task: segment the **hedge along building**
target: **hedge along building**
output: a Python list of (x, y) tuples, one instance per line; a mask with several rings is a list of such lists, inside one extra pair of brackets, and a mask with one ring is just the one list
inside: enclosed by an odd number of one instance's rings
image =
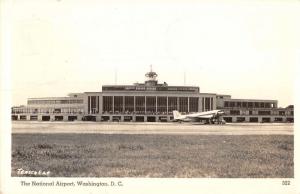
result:
[(230, 95), (221, 95), (213, 93), (200, 93), (200, 88), (193, 86), (169, 86), (166, 82), (162, 83), (158, 83), (157, 78), (157, 73), (152, 70), (145, 74), (147, 80), (143, 83), (136, 83), (132, 85), (102, 85), (102, 92), (94, 92), (72, 93), (65, 97), (29, 98), (27, 101), (27, 106), (12, 107), (12, 120), (28, 120), (51, 121), (68, 121), (81, 120), (104, 121), (127, 121), (144, 122), (173, 121), (172, 111), (177, 110), (183, 114), (208, 111), (218, 109), (223, 110), (226, 114), (222, 117), (228, 122), (294, 122), (294, 114), (293, 105), (283, 109), (277, 107), (277, 100), (236, 99), (232, 99)]

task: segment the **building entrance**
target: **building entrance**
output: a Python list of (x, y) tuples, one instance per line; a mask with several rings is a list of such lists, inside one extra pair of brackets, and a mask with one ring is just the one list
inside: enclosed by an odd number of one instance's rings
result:
[(144, 116), (136, 116), (136, 122), (144, 122)]
[(270, 122), (272, 120), (268, 117), (263, 117), (262, 120), (263, 124), (265, 122)]
[(42, 121), (50, 121), (50, 116), (42, 116)]
[(77, 120), (77, 116), (68, 116), (68, 121), (72, 121)]
[(232, 121), (232, 117), (223, 117), (223, 118), (226, 122), (231, 123)]
[(124, 120), (125, 122), (129, 122), (132, 121), (132, 116), (124, 116)]
[(55, 116), (55, 121), (63, 121), (63, 116)]
[(256, 117), (250, 117), (249, 122), (258, 122), (258, 118)]
[(157, 119), (153, 116), (148, 116), (147, 118), (147, 122), (155, 122), (156, 120)]
[(96, 121), (96, 116), (88, 115), (89, 116), (85, 116), (81, 119), (84, 121)]

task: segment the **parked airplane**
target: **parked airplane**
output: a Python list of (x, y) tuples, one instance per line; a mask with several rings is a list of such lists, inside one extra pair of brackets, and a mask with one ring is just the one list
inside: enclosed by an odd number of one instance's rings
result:
[(179, 111), (174, 110), (173, 112), (174, 120), (172, 121), (177, 122), (203, 122), (207, 124), (215, 124), (213, 123), (220, 124), (225, 124), (225, 122), (222, 118), (221, 115), (224, 115), (224, 112), (220, 110), (215, 110), (211, 111), (201, 112), (191, 114), (183, 115), (178, 112)]

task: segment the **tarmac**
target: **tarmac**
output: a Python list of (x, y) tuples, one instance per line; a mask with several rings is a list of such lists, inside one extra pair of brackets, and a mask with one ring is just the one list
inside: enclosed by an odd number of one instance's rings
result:
[(170, 134), (179, 135), (177, 134), (186, 135), (261, 135), (294, 135), (294, 127), (293, 123), (229, 123), (222, 125), (206, 125), (194, 123), (151, 123), (147, 122), (143, 123), (130, 123), (121, 122), (123, 123), (109, 122), (83, 122), (79, 121), (71, 122), (50, 122), (28, 121), (12, 121), (12, 134), (21, 133), (26, 133), (30, 134), (41, 133), (90, 133), (113, 134), (165, 134), (172, 135)]

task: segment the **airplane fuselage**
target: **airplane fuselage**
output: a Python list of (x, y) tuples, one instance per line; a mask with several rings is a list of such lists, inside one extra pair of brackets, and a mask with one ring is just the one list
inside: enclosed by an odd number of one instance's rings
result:
[(225, 113), (224, 112), (220, 110), (212, 110), (214, 111), (210, 111), (195, 113), (184, 115), (181, 114), (177, 111), (173, 111), (174, 120), (172, 121), (177, 122), (200, 122), (210, 124), (223, 124), (225, 123), (221, 116)]

